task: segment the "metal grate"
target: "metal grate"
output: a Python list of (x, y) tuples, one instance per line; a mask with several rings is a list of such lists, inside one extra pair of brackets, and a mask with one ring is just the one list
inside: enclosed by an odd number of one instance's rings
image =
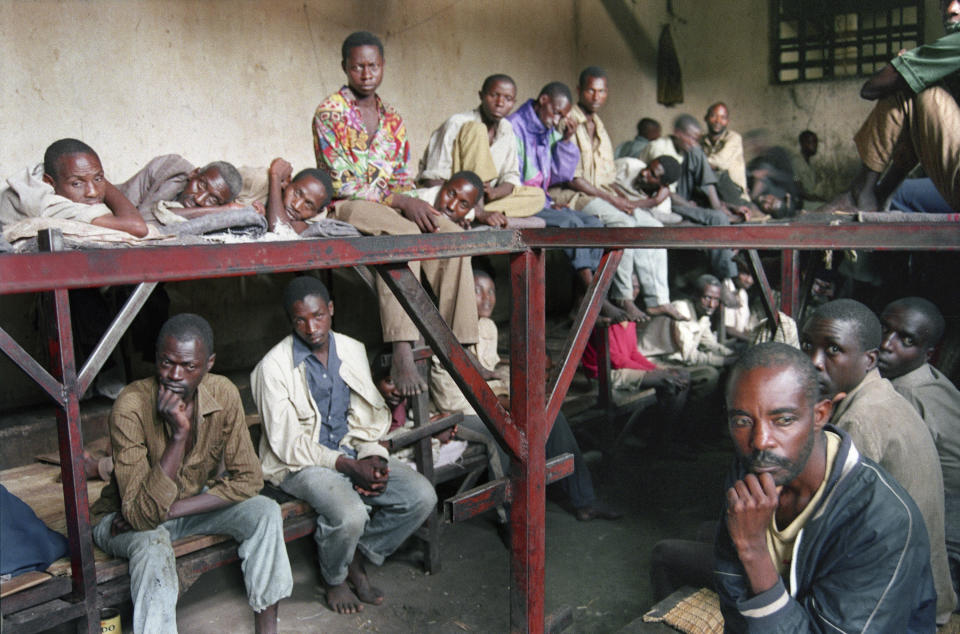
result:
[(789, 83), (869, 76), (879, 70), (902, 49), (911, 49), (922, 44), (923, 0), (770, 0), (772, 83)]

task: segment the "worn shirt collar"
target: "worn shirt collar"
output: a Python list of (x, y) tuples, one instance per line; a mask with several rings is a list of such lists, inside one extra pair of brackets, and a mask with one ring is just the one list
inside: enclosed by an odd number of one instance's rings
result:
[[(507, 117), (503, 117), (497, 124), (497, 126), (494, 138), (494, 143), (506, 134), (513, 135), (513, 129)], [(482, 110), (479, 105), (474, 111), (477, 120), (484, 124)]]
[[(301, 338), (295, 333), (293, 333), (293, 363), (294, 367), (298, 367), (307, 358), (313, 355), (313, 352)], [(328, 358), (328, 368), (329, 366), (329, 360), (337, 357), (334, 334), (331, 330), (328, 334), (329, 347)]]
[[(354, 110), (358, 108), (358, 100), (349, 85), (345, 85), (340, 89), (339, 93), (351, 110)], [(379, 94), (374, 94), (378, 112), (382, 115), (386, 112), (386, 108)]]
[(526, 130), (531, 133), (541, 135), (547, 133), (548, 129), (539, 118), (534, 108), (534, 99), (528, 99), (526, 103), (517, 110), (515, 114), (516, 118), (522, 121)]

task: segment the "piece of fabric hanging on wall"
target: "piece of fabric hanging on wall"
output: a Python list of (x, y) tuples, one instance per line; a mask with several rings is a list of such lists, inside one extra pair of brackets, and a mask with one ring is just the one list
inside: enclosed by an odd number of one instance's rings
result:
[(669, 25), (664, 25), (659, 39), (657, 63), (657, 103), (670, 106), (683, 102), (682, 72)]

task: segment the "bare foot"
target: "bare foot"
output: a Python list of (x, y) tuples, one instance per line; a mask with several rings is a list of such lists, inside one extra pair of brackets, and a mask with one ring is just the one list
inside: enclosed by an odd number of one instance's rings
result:
[(380, 605), (384, 599), (384, 595), (382, 591), (370, 584), (369, 579), (366, 573), (364, 563), (364, 556), (358, 551), (349, 567), (347, 579), (354, 588), (357, 597), (363, 602), (374, 605)]
[(330, 609), (340, 614), (352, 614), (360, 612), (364, 609), (358, 598), (350, 589), (346, 582), (334, 586), (325, 583), (328, 604)]
[(398, 391), (405, 397), (413, 396), (425, 391), (427, 386), (418, 372), (413, 358), (411, 342), (398, 341), (393, 343), (393, 349), (390, 375)]
[(666, 303), (655, 307), (647, 308), (647, 312), (652, 316), (660, 315), (664, 315), (672, 319), (679, 321), (685, 321), (689, 319), (682, 314), (670, 303)]
[(644, 311), (640, 310), (632, 300), (614, 300), (614, 303), (625, 311), (629, 321), (632, 321), (642, 323), (649, 321), (650, 317)]
[(604, 299), (601, 308), (601, 315), (608, 318), (614, 323), (618, 323), (629, 320), (626, 311), (613, 304), (609, 299)]

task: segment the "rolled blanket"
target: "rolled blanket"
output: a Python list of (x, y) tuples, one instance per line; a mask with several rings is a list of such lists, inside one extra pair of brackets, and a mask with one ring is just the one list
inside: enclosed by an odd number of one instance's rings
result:
[(323, 237), (338, 237), (342, 238), (355, 237), (360, 237), (362, 234), (352, 225), (348, 223), (330, 218), (323, 218), (308, 223), (308, 227), (300, 235), (301, 238)]
[(179, 237), (190, 235), (201, 235), (216, 232), (227, 231), (246, 234), (252, 237), (258, 237), (267, 231), (267, 220), (252, 207), (245, 207), (241, 209), (230, 210), (211, 214), (169, 225), (165, 229)]
[(921, 223), (934, 222), (938, 223), (951, 222), (960, 222), (960, 213), (918, 213), (893, 211), (883, 212), (872, 212), (860, 211), (856, 213), (858, 221), (866, 223)]

